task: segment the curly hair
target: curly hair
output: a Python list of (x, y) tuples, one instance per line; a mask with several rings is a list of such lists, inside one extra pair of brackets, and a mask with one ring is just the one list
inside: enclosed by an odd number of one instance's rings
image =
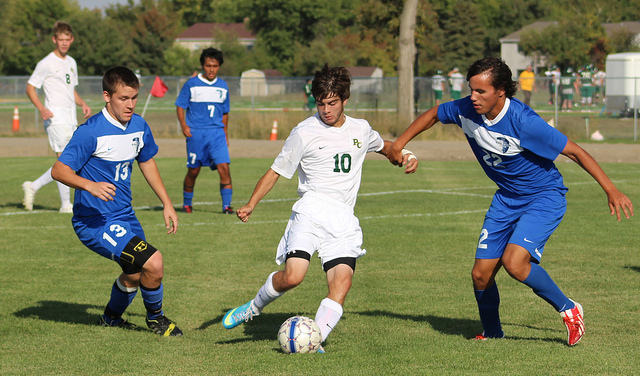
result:
[(499, 58), (491, 57), (478, 60), (473, 63), (469, 69), (466, 78), (468, 82), (471, 77), (484, 73), (488, 73), (491, 78), (491, 83), (494, 88), (504, 90), (506, 97), (510, 98), (514, 96), (517, 90), (517, 82), (512, 79), (512, 74), (511, 70), (505, 62)]
[(332, 68), (325, 64), (321, 71), (316, 71), (312, 84), (311, 91), (315, 99), (319, 102), (334, 95), (339, 97), (343, 101), (350, 97), (351, 75), (345, 67), (334, 67)]

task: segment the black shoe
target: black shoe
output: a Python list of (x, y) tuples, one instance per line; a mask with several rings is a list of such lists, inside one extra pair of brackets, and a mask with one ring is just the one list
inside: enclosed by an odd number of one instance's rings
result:
[(182, 336), (183, 332), (169, 319), (166, 316), (162, 315), (155, 319), (151, 320), (147, 318), (146, 321), (147, 326), (158, 335), (167, 336)]
[(102, 316), (97, 324), (106, 327), (117, 327), (125, 329), (136, 329), (137, 327), (135, 324), (131, 323), (124, 319), (122, 319), (118, 321), (112, 322), (111, 324), (107, 323), (103, 316)]
[(231, 206), (227, 206), (222, 209), (222, 213), (225, 214), (234, 214), (235, 212)]

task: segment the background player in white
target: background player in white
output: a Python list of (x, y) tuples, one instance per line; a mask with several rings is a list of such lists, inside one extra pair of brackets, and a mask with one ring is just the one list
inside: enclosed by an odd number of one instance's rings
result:
[(132, 208), (131, 175), (136, 161), (146, 180), (163, 205), (163, 217), (169, 234), (175, 234), (178, 224), (178, 219), (153, 158), (158, 150), (149, 126), (143, 118), (134, 113), (138, 97), (139, 82), (133, 71), (125, 67), (114, 67), (106, 70), (102, 81), (105, 104), (104, 109), (78, 128), (52, 169), (53, 178), (76, 189), (72, 222), (76, 234), (85, 246), (102, 256), (118, 263), (123, 271), (112, 286), (110, 299), (99, 323), (104, 326), (129, 327), (133, 326), (121, 317), (134, 298), (139, 286), (147, 314), (145, 324), (156, 333), (165, 336), (180, 336), (183, 332), (163, 314), (163, 284), (164, 266), (162, 254), (146, 241), (144, 232)]
[[(78, 85), (78, 75), (76, 61), (66, 53), (75, 39), (70, 25), (63, 21), (58, 21), (54, 24), (52, 40), (55, 46), (54, 50), (38, 63), (28, 82), (26, 92), (30, 100), (40, 112), (49, 141), (50, 145), (58, 157), (69, 141), (78, 124), (75, 105), (81, 106), (85, 120), (91, 113), (91, 108), (81, 99), (74, 87)], [(24, 196), (23, 203), (27, 210), (33, 210), (33, 205), (36, 193), (41, 187), (53, 181), (50, 168), (34, 182), (28, 181), (23, 183)], [(61, 183), (57, 182), (61, 202), (60, 213), (71, 213), (70, 188)], [(35, 88), (43, 88), (45, 97), (44, 106), (40, 100)]]
[(234, 214), (231, 207), (232, 195), (232, 186), (231, 181), (227, 126), (230, 107), (228, 83), (216, 76), (224, 61), (222, 52), (213, 48), (207, 48), (202, 51), (200, 61), (203, 72), (189, 79), (182, 88), (176, 101), (177, 117), (186, 138), (187, 150), (187, 166), (188, 170), (183, 183), (183, 208), (186, 213), (191, 213), (195, 182), (202, 166), (208, 166), (212, 169), (217, 169), (220, 177), (220, 194), (222, 201), (222, 212), (226, 214)]
[[(248, 203), (237, 211), (237, 215), (243, 222), (247, 221), (260, 201), (273, 187), (281, 175), (290, 180), (297, 170), (299, 179), (298, 194), (302, 197), (293, 206), (293, 211), (277, 250), (276, 263), (285, 265), (284, 270), (272, 273), (253, 300), (228, 312), (223, 319), (223, 327), (230, 329), (260, 314), (263, 308), (290, 289), (301, 283), (308, 269), (311, 256), (317, 251), (326, 274), (329, 293), (319, 306), (315, 319), (321, 329), (323, 342), (342, 316), (343, 310), (342, 306), (350, 287), (356, 264), (356, 260), (367, 252), (362, 248), (362, 232), (358, 221), (353, 212), (361, 180), (362, 166), (367, 153), (373, 151), (386, 155), (387, 150), (391, 143), (382, 139), (366, 120), (352, 118), (343, 114), (350, 92), (351, 78), (347, 69), (343, 67), (330, 68), (326, 64), (321, 71), (317, 71), (312, 82), (312, 92), (316, 100), (317, 113), (297, 125), (288, 137), (282, 150), (267, 173), (259, 180)], [(406, 166), (405, 173), (413, 173), (417, 167), (417, 158), (406, 150), (402, 159)]]
[(566, 210), (565, 188), (562, 178), (553, 161), (559, 154), (563, 154), (584, 168), (600, 185), (607, 195), (611, 215), (616, 215), (619, 221), (622, 210), (627, 218), (634, 213), (631, 201), (617, 189), (593, 158), (583, 149), (544, 121), (529, 107), (513, 97), (516, 91), (516, 83), (512, 80), (511, 69), (499, 58), (487, 58), (476, 61), (467, 72), (471, 96), (433, 108), (418, 117), (392, 145), (388, 154), (391, 161), (396, 164), (402, 163), (401, 149), (413, 138), (439, 121), (446, 123), (456, 123), (462, 128), (477, 159), (487, 175), (499, 188), (486, 215), (476, 251), (476, 259), (472, 271), (472, 278), (484, 332), (477, 339), (505, 337), (500, 322), (498, 311), (500, 301), (495, 277), (499, 269), (503, 266), (510, 276), (530, 287), (539, 296), (551, 304), (561, 315), (568, 331), (568, 345), (575, 345), (584, 335), (583, 311), (581, 305), (567, 298), (539, 264), (546, 241), (558, 226)]

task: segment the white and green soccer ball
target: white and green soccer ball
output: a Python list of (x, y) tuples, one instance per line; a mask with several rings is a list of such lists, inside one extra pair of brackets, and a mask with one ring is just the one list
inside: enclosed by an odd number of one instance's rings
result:
[(281, 326), (278, 332), (278, 340), (281, 348), (286, 354), (295, 353), (315, 353), (320, 347), (322, 338), (320, 329), (316, 322), (310, 318), (303, 316), (295, 316), (286, 320)]

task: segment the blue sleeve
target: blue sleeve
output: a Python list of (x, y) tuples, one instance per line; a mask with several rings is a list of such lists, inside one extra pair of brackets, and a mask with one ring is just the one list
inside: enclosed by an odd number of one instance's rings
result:
[(190, 88), (191, 86), (188, 80), (183, 86), (176, 100), (175, 105), (184, 109), (185, 109), (189, 108), (191, 97), (191, 93)]
[(158, 152), (159, 148), (155, 142), (153, 135), (150, 128), (145, 121), (145, 128), (143, 137), (144, 145), (140, 151), (136, 160), (139, 162), (145, 162), (153, 158)]
[(551, 160), (555, 160), (564, 149), (568, 141), (567, 137), (559, 131), (551, 126), (539, 116), (532, 111), (526, 113), (520, 138), (522, 147), (544, 158)]
[(77, 128), (68, 144), (63, 151), (58, 159), (60, 162), (68, 166), (73, 170), (77, 172), (89, 161), (96, 149), (97, 145), (97, 138), (91, 128), (85, 125), (82, 125)]
[(438, 119), (441, 123), (446, 124), (456, 123), (456, 124), (460, 125), (459, 112), (460, 114), (457, 104), (458, 101), (451, 102), (441, 103), (438, 107), (437, 113)]

